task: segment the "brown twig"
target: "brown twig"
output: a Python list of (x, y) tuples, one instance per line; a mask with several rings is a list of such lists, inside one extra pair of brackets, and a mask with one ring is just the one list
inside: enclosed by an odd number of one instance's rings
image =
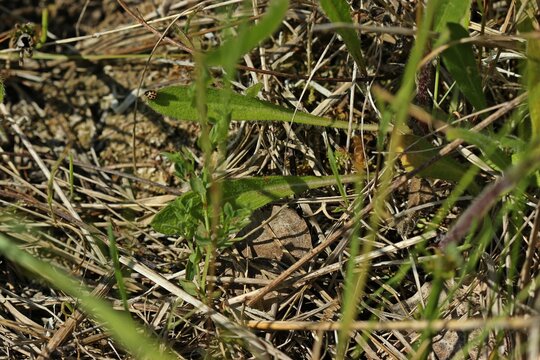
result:
[[(479, 318), (469, 319), (447, 320), (433, 320), (435, 321), (421, 320), (389, 321), (384, 322), (364, 321), (357, 321), (352, 324), (352, 330), (376, 331), (393, 330), (397, 331), (404, 330), (408, 331), (413, 330), (419, 331), (424, 330), (429, 327), (432, 331), (450, 330), (457, 331), (464, 331), (478, 329), (524, 329), (536, 326), (540, 320), (540, 317), (502, 317), (488, 320)], [(280, 331), (338, 331), (343, 327), (342, 322), (330, 322), (326, 321), (320, 322), (298, 321), (260, 321), (252, 320), (247, 323), (247, 326), (254, 329)]]

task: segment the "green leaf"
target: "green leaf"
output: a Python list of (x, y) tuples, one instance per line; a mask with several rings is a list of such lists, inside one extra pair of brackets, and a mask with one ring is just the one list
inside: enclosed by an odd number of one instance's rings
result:
[(111, 304), (92, 295), (87, 287), (81, 286), (78, 280), (73, 279), (63, 270), (35, 258), (18, 248), (14, 241), (0, 233), (0, 253), (10, 260), (49, 282), (53, 287), (64, 292), (75, 299), (80, 309), (93, 318), (100, 324), (107, 328), (113, 338), (121, 344), (134, 358), (143, 359), (177, 359), (167, 349), (161, 350), (158, 341), (146, 332), (142, 327), (137, 325), (127, 313), (114, 310)]
[[(264, 177), (250, 178), (225, 181), (223, 185), (224, 198), (224, 202), (229, 202), (236, 208), (246, 208), (252, 211), (257, 209), (269, 203), (295, 194), (298, 195), (308, 190), (337, 184), (334, 176), (325, 176), (321, 177), (315, 176), (268, 176)], [(359, 178), (355, 175), (346, 175), (342, 177), (342, 182), (354, 182)]]
[[(527, 148), (527, 142), (522, 139), (518, 137), (510, 136), (506, 136), (508, 137), (504, 137), (499, 140), (503, 149), (505, 149), (507, 153), (514, 154), (522, 152)], [(514, 164), (513, 161), (512, 164)]]
[(506, 155), (501, 149), (501, 145), (493, 138), (476, 132), (472, 132), (465, 129), (453, 128), (448, 130), (446, 134), (449, 141), (457, 139), (462, 139), (466, 142), (477, 146), (484, 154), (487, 157), (488, 161), (495, 165), (496, 169), (503, 172), (511, 163), (511, 157)]
[[(455, 80), (460, 90), (468, 101), (474, 106), (476, 110), (482, 110), (487, 106), (482, 87), (482, 82), (471, 44), (457, 44), (444, 51), (441, 56), (447, 69)], [(468, 32), (461, 25), (453, 23), (448, 23), (447, 25), (450, 32), (450, 40), (455, 41), (469, 36)]]
[[(294, 118), (294, 122), (309, 125), (331, 127), (343, 129), (348, 129), (348, 122), (321, 117), (302, 112), (298, 112), (294, 116), (294, 111), (268, 102), (230, 92), (230, 99), (231, 119), (239, 121), (275, 121), (290, 122)], [(181, 86), (171, 86), (159, 90), (158, 94), (156, 99), (148, 101), (148, 105), (154, 110), (160, 114), (180, 120), (195, 121), (199, 121), (199, 114), (194, 104), (192, 97), (192, 93), (189, 87)], [(222, 93), (226, 90), (214, 89), (207, 89), (207, 104), (208, 118), (213, 119), (219, 118), (222, 112), (221, 101)], [(377, 125), (363, 125), (364, 131), (376, 131), (378, 127)]]
[(198, 297), (200, 295), (200, 291), (195, 283), (192, 281), (184, 279), (179, 279), (179, 282), (183, 290), (190, 295), (194, 297)]
[(245, 90), (245, 95), (249, 97), (256, 98), (258, 94), (261, 90), (263, 86), (263, 83), (261, 82), (254, 84)]
[(288, 9), (289, 0), (273, 0), (268, 7), (266, 13), (258, 22), (255, 26), (250, 26), (246, 25), (241, 27), (237, 35), (233, 38), (228, 39), (224, 44), (217, 49), (207, 54), (206, 64), (210, 66), (217, 66), (230, 67), (235, 65), (237, 60), (254, 48), (262, 41), (275, 32), (278, 28)]
[(446, 31), (446, 25), (449, 23), (458, 23), (465, 27), (468, 27), (470, 8), (470, 0), (441, 0), (435, 10), (433, 22), (433, 30), (439, 33), (442, 33)]
[[(350, 53), (356, 63), (362, 74), (367, 74), (364, 60), (361, 49), (360, 37), (354, 29), (348, 28), (338, 28), (336, 31), (341, 37)], [(330, 20), (335, 23), (346, 23), (351, 24), (352, 22), (348, 4), (346, 0), (321, 0), (321, 5), (324, 11)]]
[(198, 195), (191, 191), (177, 198), (160, 211), (153, 219), (151, 224), (154, 229), (159, 232), (168, 235), (182, 234), (186, 238), (192, 238), (194, 235), (199, 223), (203, 221), (203, 210), (200, 198)]
[(173, 153), (162, 153), (162, 155), (174, 165), (175, 175), (183, 181), (187, 181), (190, 177), (195, 171), (195, 161), (192, 154), (185, 148), (183, 148), (177, 152)]
[[(228, 180), (223, 180), (223, 204), (230, 203), (234, 210), (242, 209), (251, 212), (271, 202), (291, 196), (300, 194), (307, 190), (327, 186), (336, 185), (337, 181), (335, 176), (318, 177), (314, 176), (270, 176), (263, 177)], [(197, 195), (190, 191), (174, 200), (158, 213), (154, 218), (151, 225), (156, 231), (168, 235), (182, 235), (188, 237), (185, 233), (187, 226), (196, 226), (197, 221), (203, 221), (203, 208)], [(359, 180), (357, 175), (344, 175), (339, 178), (345, 184)]]

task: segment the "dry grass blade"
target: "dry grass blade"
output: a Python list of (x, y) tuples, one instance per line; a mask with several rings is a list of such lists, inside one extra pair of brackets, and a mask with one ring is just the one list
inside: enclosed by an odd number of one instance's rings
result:
[[(534, 327), (540, 319), (539, 317), (508, 317), (503, 318), (496, 318), (488, 320), (480, 319), (453, 320), (415, 321), (369, 322), (369, 321), (353, 323), (352, 327), (356, 330), (413, 330), (420, 331), (430, 327), (433, 331), (452, 330), (468, 331), (476, 329), (508, 329), (525, 330)], [(247, 325), (252, 328), (256, 329), (278, 331), (297, 331), (301, 330), (316, 331), (335, 331), (340, 329), (340, 323), (332, 322), (324, 322), (314, 323), (310, 322), (274, 321), (250, 321)]]

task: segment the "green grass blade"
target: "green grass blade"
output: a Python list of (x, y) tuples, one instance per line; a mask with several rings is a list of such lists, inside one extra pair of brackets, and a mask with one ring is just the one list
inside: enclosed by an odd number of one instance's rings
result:
[[(229, 180), (223, 181), (223, 204), (230, 203), (234, 209), (242, 209), (248, 211), (253, 211), (271, 202), (279, 200), (295, 194), (300, 194), (308, 190), (327, 186), (336, 185), (337, 181), (335, 176), (318, 177), (314, 176), (270, 176), (264, 177)], [(203, 219), (201, 203), (197, 203), (199, 198), (192, 192), (188, 192), (170, 203), (155, 216), (152, 222), (152, 227), (158, 232), (169, 235), (174, 235), (185, 230), (185, 224), (193, 219)], [(344, 175), (339, 178), (345, 183), (350, 183), (358, 180), (358, 175)], [(190, 201), (196, 203), (187, 205)]]
[[(427, 1), (425, 16), (420, 24), (416, 36), (416, 40), (405, 68), (402, 84), (394, 101), (384, 111), (392, 114), (383, 114), (383, 118), (390, 120), (394, 115), (394, 129), (388, 149), (378, 188), (372, 201), (373, 207), (369, 223), (371, 227), (366, 236), (367, 241), (363, 242), (361, 253), (365, 254), (370, 252), (377, 237), (376, 233), (380, 223), (381, 215), (385, 213), (387, 190), (390, 186), (397, 152), (397, 146), (400, 142), (401, 133), (397, 130), (406, 126), (409, 105), (413, 97), (417, 68), (422, 58), (429, 38), (429, 30), (431, 29), (434, 12), (438, 5), (438, 0)], [(370, 260), (360, 263), (355, 272), (347, 273), (347, 281), (355, 283), (355, 287), (349, 287), (343, 296), (342, 318), (340, 322), (342, 326), (338, 334), (338, 343), (336, 355), (336, 359), (345, 359), (346, 352), (350, 339), (350, 330), (357, 313), (358, 303), (365, 294), (365, 287), (369, 278)]]
[(43, 44), (46, 42), (47, 38), (48, 27), (49, 21), (49, 14), (48, 7), (45, 2), (45, 4), (42, 10), (42, 14), (41, 33), (38, 46), (39, 45)]
[[(265, 101), (231, 92), (230, 97), (231, 119), (239, 121), (275, 121), (290, 122), (293, 117), (294, 111)], [(154, 110), (159, 113), (179, 120), (194, 121), (199, 121), (199, 115), (192, 97), (192, 92), (189, 87), (181, 86), (171, 86), (159, 90), (157, 98), (153, 100), (148, 101), (148, 105)], [(294, 118), (294, 122), (308, 125), (348, 129), (349, 125), (347, 121), (341, 121), (313, 115), (301, 112), (297, 112)], [(224, 111), (220, 105), (224, 90), (216, 89), (207, 89), (207, 110), (209, 119), (218, 119)], [(377, 125), (363, 125), (364, 131), (376, 131), (378, 127)]]
[(113, 338), (121, 344), (133, 357), (141, 359), (177, 359), (168, 352), (160, 350), (160, 345), (125, 313), (113, 310), (112, 306), (103, 300), (92, 296), (87, 288), (80, 286), (78, 281), (74, 280), (62, 270), (35, 258), (25, 252), (20, 250), (12, 240), (0, 233), (0, 252), (7, 258), (44, 279), (57, 289), (61, 290), (78, 301), (80, 308), (109, 330)]
[[(365, 62), (362, 53), (360, 39), (358, 34), (354, 29), (346, 28), (342, 28), (335, 30), (342, 38), (349, 52), (363, 75), (367, 74)], [(348, 2), (344, 0), (321, 0), (321, 5), (325, 13), (332, 22), (339, 23), (352, 23)]]
[[(540, 39), (533, 37), (527, 40), (526, 54), (527, 58), (526, 71), (526, 84), (529, 92), (528, 97), (529, 111), (530, 115), (532, 136), (530, 138), (531, 142), (536, 141), (540, 138)], [(538, 4), (532, 1), (523, 3), (523, 11), (517, 25), (520, 32), (524, 33), (537, 31), (538, 27)]]
[(242, 26), (237, 36), (226, 41), (222, 46), (208, 54), (206, 60), (206, 64), (210, 66), (222, 66), (228, 68), (235, 65), (238, 59), (243, 55), (247, 53), (257, 46), (261, 42), (277, 30), (288, 9), (289, 0), (272, 0), (265, 14), (255, 26)]
[[(477, 111), (486, 108), (486, 102), (482, 87), (482, 82), (471, 44), (458, 44), (452, 46), (441, 54), (444, 63), (447, 69), (455, 80), (460, 90), (468, 101), (474, 106)], [(461, 25), (453, 23), (448, 23), (447, 25), (450, 32), (450, 41), (456, 41), (469, 36), (468, 31), (464, 29)]]

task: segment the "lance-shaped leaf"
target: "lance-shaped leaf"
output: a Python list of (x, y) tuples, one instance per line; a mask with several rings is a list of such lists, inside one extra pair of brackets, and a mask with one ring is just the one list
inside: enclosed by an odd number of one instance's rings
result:
[[(230, 99), (231, 119), (241, 121), (270, 121), (295, 122), (310, 125), (348, 129), (348, 122), (330, 119), (301, 112), (294, 114), (293, 110), (248, 96), (244, 96), (236, 93), (230, 93)], [(194, 104), (192, 92), (189, 87), (181, 86), (171, 86), (159, 90), (155, 99), (149, 100), (148, 104), (152, 109), (161, 114), (180, 120), (195, 121), (199, 121), (199, 114)], [(209, 119), (217, 119), (223, 110), (221, 104), (222, 93), (228, 90), (214, 89), (207, 89), (207, 110)], [(363, 125), (364, 131), (376, 131), (378, 127), (377, 125)]]

